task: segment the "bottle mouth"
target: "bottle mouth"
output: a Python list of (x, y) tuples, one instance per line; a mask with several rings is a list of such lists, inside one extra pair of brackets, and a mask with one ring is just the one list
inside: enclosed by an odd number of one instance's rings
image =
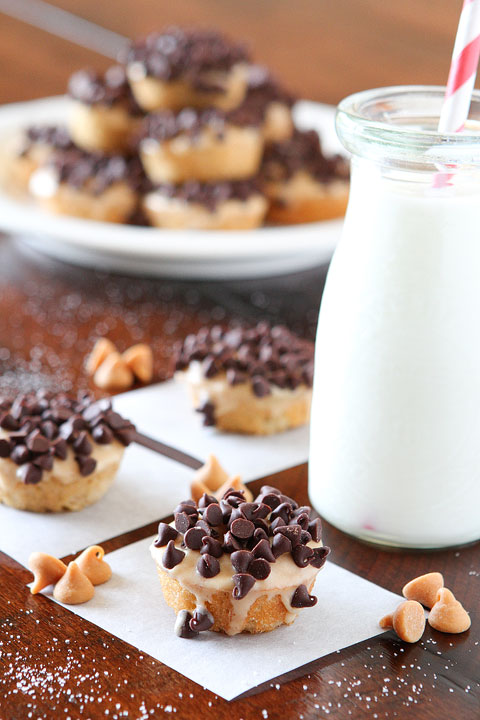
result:
[(351, 153), (388, 164), (396, 163), (429, 167), (450, 164), (480, 168), (480, 91), (474, 91), (465, 130), (460, 133), (439, 133), (437, 128), (446, 88), (439, 86), (397, 86), (368, 90), (351, 95), (341, 101), (337, 109), (336, 122), (337, 133), (342, 143)]

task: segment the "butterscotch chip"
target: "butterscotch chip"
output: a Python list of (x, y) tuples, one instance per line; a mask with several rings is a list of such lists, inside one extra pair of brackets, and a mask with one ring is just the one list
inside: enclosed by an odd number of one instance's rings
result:
[(444, 586), (444, 580), (442, 574), (438, 572), (431, 572), (413, 579), (402, 588), (402, 593), (407, 600), (415, 600), (428, 608), (432, 608), (436, 601), (438, 590)]
[(116, 351), (109, 354), (103, 361), (94, 374), (93, 380), (96, 386), (107, 391), (119, 391), (128, 389), (133, 383), (134, 378), (131, 370), (127, 365), (121, 355)]
[(80, 569), (87, 577), (93, 585), (98, 585), (108, 581), (112, 575), (112, 571), (110, 566), (104, 559), (104, 549), (100, 546), (97, 545), (86, 548), (76, 559), (76, 563)]
[(401, 640), (411, 643), (417, 642), (422, 636), (425, 628), (425, 617), (422, 605), (416, 601), (408, 600), (401, 603), (392, 614), (387, 615), (382, 618), (379, 623), (382, 628), (386, 629), (392, 627)]
[(440, 632), (456, 634), (461, 633), (469, 629), (471, 622), (470, 616), (450, 590), (446, 588), (440, 588), (437, 593), (437, 599), (430, 612), (428, 619), (429, 625)]
[(149, 345), (141, 343), (131, 347), (123, 353), (122, 357), (124, 361), (141, 383), (147, 383), (151, 381), (153, 376), (153, 355), (152, 350)]
[(93, 375), (107, 357), (110, 354), (116, 351), (116, 346), (108, 338), (102, 337), (97, 340), (91, 352), (87, 358), (85, 366), (86, 371), (89, 375)]
[(85, 574), (81, 571), (76, 562), (72, 561), (69, 564), (65, 573), (55, 586), (53, 594), (55, 599), (60, 602), (66, 604), (80, 604), (89, 601), (94, 596), (94, 586)]
[(207, 461), (202, 467), (197, 470), (194, 476), (194, 481), (200, 482), (207, 486), (210, 492), (216, 491), (228, 480), (229, 476), (227, 472), (223, 468), (215, 455), (209, 454)]
[(33, 552), (28, 559), (28, 566), (34, 575), (34, 581), (31, 587), (31, 593), (36, 594), (49, 585), (54, 584), (59, 581), (66, 571), (67, 567), (62, 561), (51, 555), (41, 552)]

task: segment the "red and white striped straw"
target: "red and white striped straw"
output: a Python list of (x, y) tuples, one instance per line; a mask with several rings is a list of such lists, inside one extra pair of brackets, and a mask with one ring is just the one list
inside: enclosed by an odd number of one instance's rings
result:
[(464, 0), (455, 42), (445, 96), (440, 116), (438, 128), (440, 133), (453, 133), (462, 131), (468, 116), (478, 65), (480, 53), (480, 0)]

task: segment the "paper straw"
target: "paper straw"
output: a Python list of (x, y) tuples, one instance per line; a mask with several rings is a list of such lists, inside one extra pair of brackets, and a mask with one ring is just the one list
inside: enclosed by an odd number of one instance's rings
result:
[(441, 111), (438, 128), (440, 133), (453, 133), (462, 131), (468, 116), (477, 70), (480, 53), (480, 0), (464, 0), (455, 42), (444, 101)]

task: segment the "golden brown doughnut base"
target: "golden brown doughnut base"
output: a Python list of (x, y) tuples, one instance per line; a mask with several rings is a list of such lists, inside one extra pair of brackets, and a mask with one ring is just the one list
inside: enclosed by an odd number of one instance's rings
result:
[(260, 195), (253, 196), (244, 201), (233, 199), (222, 202), (213, 212), (199, 203), (191, 203), (174, 198), (166, 198), (158, 195), (154, 192), (144, 197), (143, 208), (151, 224), (157, 227), (176, 229), (201, 229), (206, 230), (253, 229), (261, 225), (267, 210), (267, 203), (264, 197)]
[(343, 193), (321, 197), (295, 201), (286, 205), (281, 205), (274, 202), (271, 204), (267, 213), (267, 221), (277, 224), (286, 225), (316, 222), (324, 220), (333, 219), (344, 216), (347, 208), (348, 200), (348, 190)]
[[(54, 194), (47, 197), (36, 195), (36, 199), (40, 206), (53, 214), (67, 215), (104, 222), (121, 223), (126, 222), (133, 212), (137, 204), (137, 194), (125, 183), (118, 182), (112, 185), (97, 196), (85, 190), (79, 189), (64, 183), (58, 185)], [(42, 172), (42, 168), (37, 172)]]
[(129, 149), (131, 139), (140, 123), (140, 119), (131, 116), (123, 105), (117, 104), (112, 106), (98, 105), (90, 105), (73, 101), (69, 116), (68, 127), (70, 136), (77, 146), (89, 152), (121, 153)]
[[(286, 609), (280, 595), (271, 595), (267, 593), (258, 597), (250, 607), (243, 624), (239, 632), (255, 634), (269, 632), (286, 623), (286, 619), (291, 616)], [(169, 606), (173, 608), (176, 613), (183, 609), (193, 612), (197, 605), (195, 596), (187, 590), (174, 578), (157, 565), (158, 572), (165, 600)], [(211, 601), (206, 600), (205, 605), (214, 618), (213, 631), (228, 633), (230, 627), (233, 611), (232, 605), (236, 602), (232, 597), (231, 592), (222, 591), (214, 594)], [(308, 591), (311, 592), (314, 582), (313, 580)]]

